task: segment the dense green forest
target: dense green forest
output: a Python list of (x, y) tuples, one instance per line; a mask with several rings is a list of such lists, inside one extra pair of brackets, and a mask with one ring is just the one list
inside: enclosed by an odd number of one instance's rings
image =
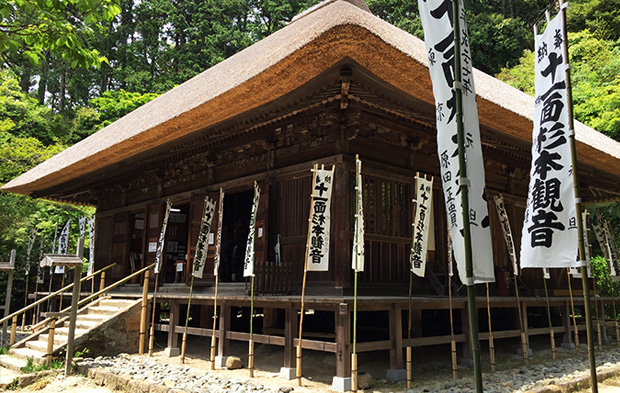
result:
[[(286, 25), (293, 16), (319, 1), (309, 0), (81, 0), (57, 1), (3, 0), (0, 4), (0, 150), (0, 185), (67, 147), (77, 142), (152, 99)], [(572, 0), (568, 12), (568, 23), (576, 118), (620, 141), (620, 0)], [(531, 27), (548, 4), (548, 0), (465, 0), (470, 32), (474, 66), (533, 95), (533, 33)], [(77, 217), (94, 214), (92, 208), (66, 205), (35, 200), (25, 197), (0, 193), (0, 260), (7, 260), (10, 248), (19, 250), (17, 281), (22, 282), (28, 232), (35, 226), (44, 242), (43, 251), (50, 251), (55, 227), (72, 217), (74, 238), (78, 234)], [(375, 15), (419, 37), (423, 36), (416, 0), (366, 0)], [(614, 227), (619, 228), (618, 209), (612, 206), (605, 211), (614, 221)], [(24, 294), (18, 290), (16, 299)]]

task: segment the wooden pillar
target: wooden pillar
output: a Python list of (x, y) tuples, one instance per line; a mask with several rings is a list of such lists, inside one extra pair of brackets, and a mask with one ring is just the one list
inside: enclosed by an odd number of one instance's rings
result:
[(334, 177), (335, 180), (334, 185), (332, 201), (333, 206), (332, 211), (336, 214), (331, 218), (335, 229), (331, 232), (334, 239), (334, 261), (338, 262), (334, 264), (335, 274), (335, 287), (339, 287), (346, 288), (351, 286), (351, 263), (345, 261), (351, 261), (350, 227), (350, 172), (343, 162), (336, 165)]
[(350, 311), (347, 303), (340, 303), (337, 310), (336, 325), (336, 376), (344, 378), (350, 377), (351, 371), (351, 335), (350, 337), (351, 329)]
[(397, 370), (403, 369), (403, 342), (402, 319), (402, 309), (400, 304), (393, 304), (391, 309), (389, 311), (389, 330), (390, 340), (392, 344), (390, 351), (390, 369)]
[(213, 326), (213, 306), (209, 305), (200, 305), (199, 308), (199, 326), (201, 327), (212, 328)]
[(284, 356), (284, 368), (296, 368), (295, 350), (296, 350), (294, 343), (297, 330), (297, 315), (296, 311), (290, 303), (285, 307), (285, 330), (284, 337), (285, 335)]
[(178, 323), (179, 317), (180, 306), (179, 302), (175, 300), (170, 300), (169, 322), (169, 326), (167, 346), (169, 348), (178, 348), (178, 335), (175, 331), (175, 328)]
[(461, 326), (462, 334), (465, 336), (466, 340), (461, 346), (461, 358), (463, 363), (468, 364), (470, 363), (473, 364), (473, 360), (472, 356), (470, 339), (469, 328), (469, 316), (467, 307), (465, 307), (460, 309), (461, 317)]
[(231, 319), (230, 307), (223, 299), (219, 302), (220, 304), (219, 322), (218, 343), (218, 356), (223, 357), (227, 356), (229, 352), (229, 340), (226, 338), (226, 334), (229, 329), (230, 325), (230, 317)]

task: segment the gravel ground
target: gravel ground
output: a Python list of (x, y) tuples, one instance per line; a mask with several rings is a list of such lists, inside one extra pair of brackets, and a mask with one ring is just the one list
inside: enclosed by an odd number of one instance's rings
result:
[[(143, 380), (164, 385), (190, 393), (198, 392), (211, 393), (229, 392), (234, 393), (268, 393), (285, 391), (293, 387), (292, 383), (275, 378), (275, 374), (263, 373), (252, 379), (247, 378), (247, 370), (235, 370), (245, 372), (245, 377), (225, 371), (218, 370), (213, 372), (202, 369), (166, 362), (161, 359), (132, 355), (123, 354), (113, 357), (84, 358), (84, 364), (91, 366), (104, 368), (113, 373), (126, 375), (134, 379)], [(538, 386), (548, 385), (573, 380), (589, 373), (587, 357), (583, 353), (578, 358), (573, 357), (554, 361), (544, 361), (539, 364), (483, 374), (485, 392), (502, 393), (524, 392)], [(453, 380), (443, 372), (440, 377), (433, 381), (426, 381), (423, 386), (417, 386), (410, 392), (446, 392), (463, 393), (475, 391), (473, 381), (469, 376)], [(597, 355), (598, 371), (620, 365), (620, 349), (614, 348)], [(385, 380), (376, 379), (374, 388), (366, 391), (386, 393), (406, 390), (403, 383), (395, 384), (387, 384)], [(304, 388), (294, 386), (296, 392), (313, 391), (330, 391), (330, 385), (318, 382), (308, 387), (309, 381), (304, 380)]]

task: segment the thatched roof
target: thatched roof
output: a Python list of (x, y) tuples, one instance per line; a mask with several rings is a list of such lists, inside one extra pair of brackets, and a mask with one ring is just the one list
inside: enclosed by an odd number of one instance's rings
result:
[[(418, 100), (434, 104), (424, 42), (371, 14), (363, 0), (328, 0), (305, 12), (284, 28), (191, 79), (6, 184), (0, 189), (18, 193), (44, 195), (44, 190), (89, 174), (149, 149), (155, 148), (199, 130), (221, 122), (270, 102), (290, 92), (324, 72), (343, 59), (350, 58), (386, 82)], [(531, 141), (534, 98), (482, 72), (475, 70), (474, 75), (477, 92), (480, 123), (490, 129), (527, 141)], [(576, 123), (576, 135), (578, 154), (581, 160), (598, 169), (620, 177), (620, 144), (583, 124)]]

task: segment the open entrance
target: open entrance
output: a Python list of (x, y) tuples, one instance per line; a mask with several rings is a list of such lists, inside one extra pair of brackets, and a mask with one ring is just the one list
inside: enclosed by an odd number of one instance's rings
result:
[(225, 282), (239, 282), (243, 281), (243, 267), (252, 206), (253, 190), (225, 195), (222, 231), (222, 239), (220, 267), (218, 272), (220, 281)]
[(164, 283), (184, 283), (186, 278), (187, 266), (188, 219), (189, 204), (184, 204), (180, 205), (173, 205), (171, 209), (166, 233), (165, 256), (165, 263), (162, 271), (164, 274)]
[[(145, 235), (145, 213), (143, 211), (130, 214), (130, 218), (129, 222), (130, 228), (129, 261), (129, 270), (127, 275), (136, 271), (144, 267), (144, 261)], [(138, 277), (134, 278), (131, 283), (138, 283)]]

